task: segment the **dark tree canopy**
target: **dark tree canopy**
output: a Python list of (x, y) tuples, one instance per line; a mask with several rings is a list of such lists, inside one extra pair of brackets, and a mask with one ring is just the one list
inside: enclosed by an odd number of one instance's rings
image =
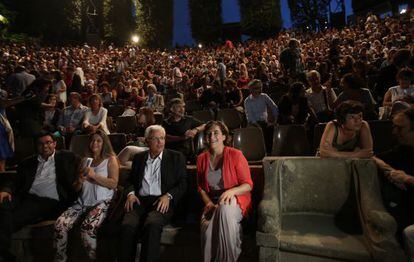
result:
[(174, 0), (136, 0), (137, 20), (137, 31), (144, 46), (157, 47), (169, 47), (172, 45), (173, 27), (173, 12)]
[(103, 34), (106, 39), (110, 39), (117, 42), (121, 43), (129, 40), (131, 34), (134, 30), (135, 26), (135, 22), (132, 13), (133, 4), (131, 0), (104, 0), (103, 5), (103, 12), (104, 22), (103, 24), (104, 34)]
[(222, 31), (221, 2), (221, 0), (189, 0), (189, 6), (191, 21), (191, 29), (193, 38), (198, 42), (205, 43), (210, 43), (218, 41), (220, 39)]
[(12, 2), (11, 7), (17, 12), (16, 21), (13, 27), (14, 31), (26, 33), (31, 36), (39, 37), (43, 37), (48, 40), (57, 41), (67, 39), (79, 39), (81, 32), (81, 0), (61, 0), (57, 1), (53, 0), (17, 0)]
[(327, 20), (328, 5), (331, 0), (288, 0), (289, 7), (291, 12), (291, 16), (294, 27), (304, 29), (308, 27), (313, 30), (317, 29), (319, 24), (320, 29), (324, 25)]
[(249, 35), (253, 37), (268, 37), (277, 34), (280, 30), (282, 26), (282, 23), (280, 7), (280, 0), (239, 0), (240, 9), (241, 13), (241, 25), (243, 33)]

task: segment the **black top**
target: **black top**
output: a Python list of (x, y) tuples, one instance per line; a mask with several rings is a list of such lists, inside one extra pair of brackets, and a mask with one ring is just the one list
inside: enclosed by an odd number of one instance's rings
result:
[(214, 91), (210, 88), (204, 90), (200, 98), (200, 101), (202, 105), (204, 108), (208, 108), (210, 103), (214, 101), (217, 106), (217, 107), (223, 103), (223, 98), (220, 92), (218, 91)]
[(403, 170), (405, 172), (410, 175), (414, 175), (414, 158), (413, 160), (414, 152), (414, 148), (407, 146), (399, 145), (397, 146), (396, 146), (390, 150), (377, 155), (377, 157), (381, 159), (385, 162), (390, 165), (394, 168), (399, 170)]
[(203, 124), (203, 123), (196, 119), (190, 116), (183, 116), (180, 121), (176, 122), (173, 122), (169, 117), (166, 121), (165, 119), (163, 125), (168, 135), (181, 136), (183, 136), (187, 130), (193, 129)]
[[(171, 121), (171, 118), (169, 118), (163, 122), (163, 126), (165, 129), (167, 135), (170, 135), (183, 137), (186, 131), (197, 127), (204, 124), (198, 120), (194, 118), (189, 116), (184, 116), (180, 121), (176, 122)], [(184, 141), (174, 141), (172, 142), (167, 140), (166, 147), (170, 149), (176, 150), (181, 152), (187, 157), (191, 158), (192, 148), (192, 139), (188, 139)]]

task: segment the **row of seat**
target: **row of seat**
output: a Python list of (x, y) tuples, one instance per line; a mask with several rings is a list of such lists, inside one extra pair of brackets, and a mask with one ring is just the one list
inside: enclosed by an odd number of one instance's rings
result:
[[(271, 156), (307, 156), (314, 155), (318, 146), (326, 124), (320, 124), (315, 127), (313, 137), (313, 148), (309, 141), (306, 128), (302, 125), (283, 125), (275, 126), (273, 137), (273, 144)], [(249, 163), (259, 163), (266, 155), (266, 147), (262, 129), (253, 126), (249, 127), (232, 129), (232, 146), (239, 149), (243, 152)], [(374, 152), (377, 154), (385, 151), (391, 149), (396, 142), (392, 135), (392, 121), (379, 120), (377, 121), (369, 121), (374, 143)], [(32, 138), (17, 137), (15, 142), (16, 152), (13, 163), (16, 164), (24, 158), (36, 152)], [(68, 149), (82, 156), (86, 152), (88, 144), (88, 135), (77, 135), (72, 138), (70, 145)], [(111, 133), (109, 137), (115, 152), (118, 153), (125, 147), (128, 141), (126, 133)], [(193, 140), (193, 152), (196, 156), (205, 149), (204, 135), (201, 131)], [(65, 149), (65, 142), (64, 137), (57, 137), (57, 149)]]

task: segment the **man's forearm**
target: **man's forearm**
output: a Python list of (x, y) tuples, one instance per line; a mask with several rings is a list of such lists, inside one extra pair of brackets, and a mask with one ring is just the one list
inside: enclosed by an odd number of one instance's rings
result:
[(388, 171), (395, 170), (393, 167), (386, 163), (382, 160), (375, 156), (371, 158), (375, 161), (375, 162), (378, 168), (384, 171)]

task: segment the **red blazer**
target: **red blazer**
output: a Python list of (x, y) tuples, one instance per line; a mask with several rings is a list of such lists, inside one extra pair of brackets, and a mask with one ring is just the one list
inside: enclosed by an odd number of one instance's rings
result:
[[(235, 149), (231, 147), (225, 146), (223, 154), (223, 165), (222, 169), (223, 183), (226, 190), (240, 185), (246, 183), (250, 185), (253, 189), (253, 183), (251, 177), (250, 170), (246, 159), (240, 150)], [(203, 190), (208, 193), (210, 190), (208, 184), (207, 177), (209, 169), (210, 157), (210, 153), (211, 152), (207, 151), (200, 154), (197, 159), (197, 175), (198, 191)], [(243, 215), (245, 216), (250, 208), (251, 202), (251, 196), (250, 192), (240, 195), (236, 195), (237, 202), (242, 210)]]

